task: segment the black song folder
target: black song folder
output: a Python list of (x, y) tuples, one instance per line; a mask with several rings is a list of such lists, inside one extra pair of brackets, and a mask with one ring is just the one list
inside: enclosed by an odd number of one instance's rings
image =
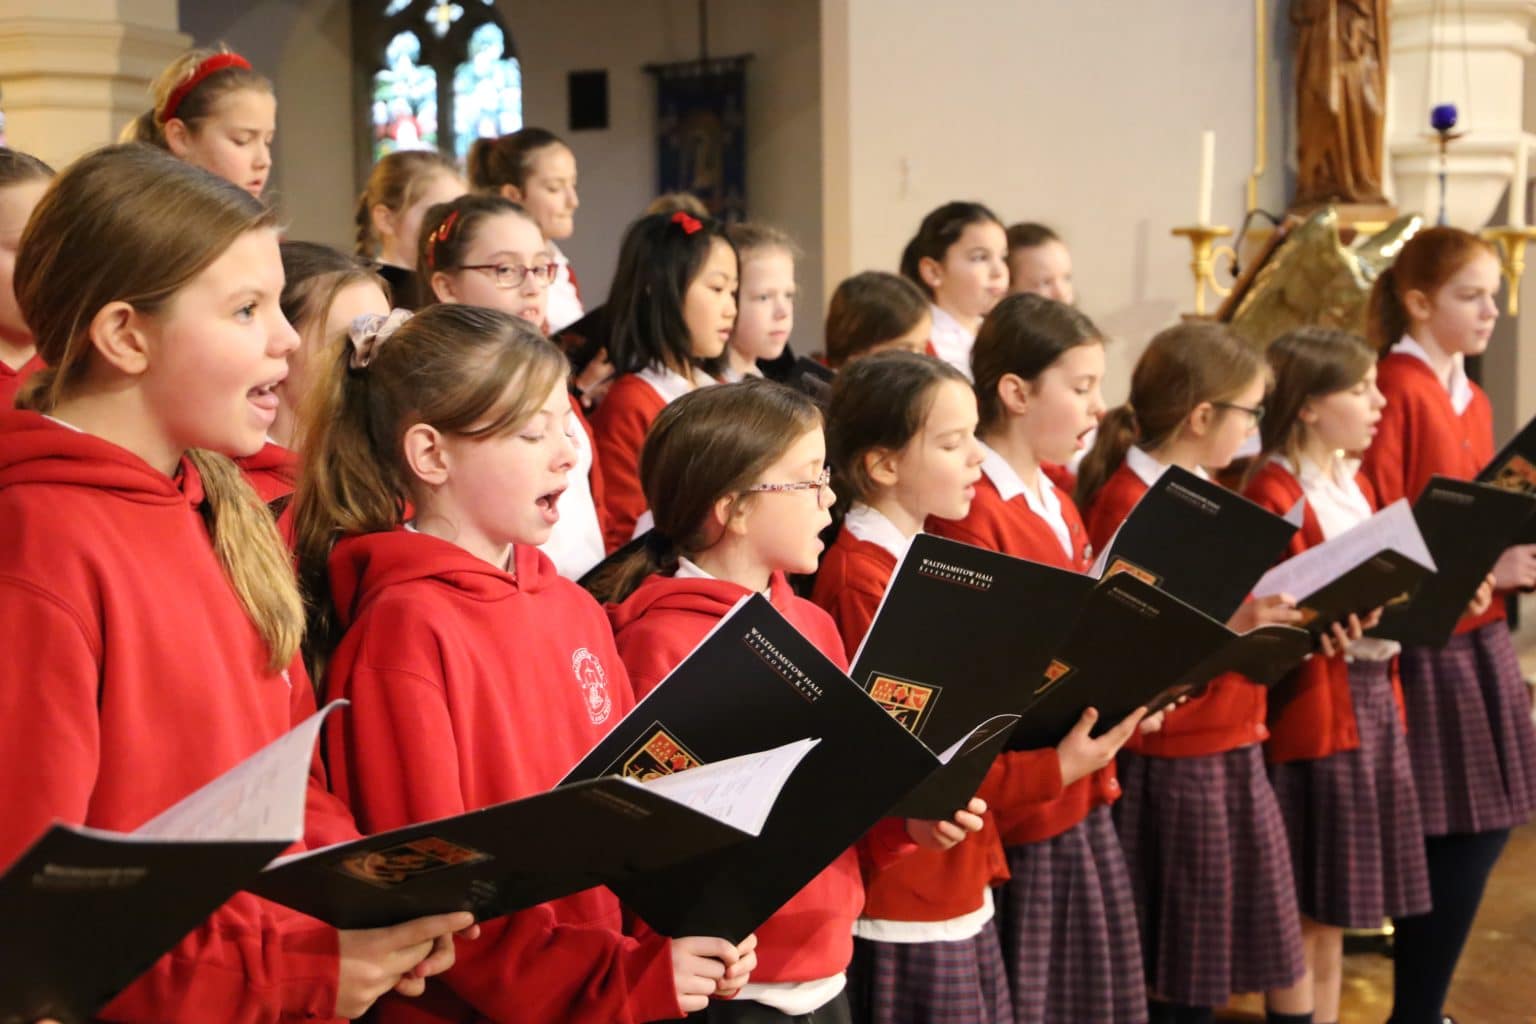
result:
[[(1505, 490), (1536, 497), (1536, 418), (1532, 418), (1498, 453), (1490, 463), (1476, 476), (1476, 481)], [(1512, 543), (1521, 544), (1536, 543), (1536, 514), (1526, 521)]]
[(1370, 634), (1412, 645), (1442, 647), (1449, 640), (1480, 584), (1507, 547), (1514, 543), (1536, 506), (1536, 498), (1521, 491), (1508, 490), (1480, 483), (1434, 476), (1413, 506), (1414, 517), (1438, 571), (1423, 581), (1408, 601), (1386, 608), (1381, 623)]
[[(881, 605), (854, 660), (851, 675), (859, 685), (932, 750), (941, 751), (968, 740), (967, 746), (897, 805), (898, 814), (922, 818), (948, 818), (975, 793), (996, 755), (1003, 750), (1013, 723), (1095, 582), (1090, 577), (920, 532), (894, 573)], [(979, 725), (993, 724), (974, 736)]]
[(774, 745), (808, 738), (820, 740), (788, 781), (758, 837), (610, 886), (654, 930), (666, 935), (717, 935), (737, 942), (751, 933), (889, 812), (895, 803), (933, 770), (936, 757), (785, 620), (762, 595), (752, 595), (730, 612), (688, 657), (570, 772), (566, 783), (614, 774), (672, 773)]
[(1226, 622), (1244, 601), (1254, 583), (1281, 558), (1300, 521), (1298, 512), (1281, 518), (1242, 496), (1178, 466), (1170, 466), (1134, 507), (1098, 561), (1093, 575), (1103, 577), (1126, 571), (1174, 595), (1220, 621)]

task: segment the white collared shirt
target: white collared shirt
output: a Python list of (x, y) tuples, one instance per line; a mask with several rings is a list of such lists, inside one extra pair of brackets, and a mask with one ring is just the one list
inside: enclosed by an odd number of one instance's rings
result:
[[(1168, 467), (1144, 450), (1136, 446), (1132, 446), (1127, 451), (1125, 462), (1135, 475), (1148, 487), (1154, 486)], [(1209, 479), (1209, 475), (1203, 467), (1195, 467), (1194, 474), (1203, 479)]]
[(548, 333), (552, 335), (574, 323), (585, 314), (573, 277), (568, 258), (554, 243), (550, 241), (549, 249), (558, 268), (554, 282), (549, 286), (547, 299), (546, 316)]
[(1006, 502), (1022, 494), (1031, 510), (1048, 524), (1070, 560), (1074, 555), (1071, 533), (1062, 510), (1062, 504), (1054, 485), (1045, 474), (1037, 469), (1036, 479), (1038, 490), (1029, 488), (1016, 471), (1000, 454), (983, 443), (979, 442), (985, 456), (980, 468), (997, 489), (1001, 498)]
[[(1355, 478), (1360, 461), (1341, 457), (1334, 460), (1332, 472), (1326, 472), (1311, 459), (1303, 458), (1297, 468), (1279, 455), (1273, 457), (1291, 471), (1302, 488), (1305, 500), (1316, 517), (1325, 540), (1333, 538), (1369, 518), (1374, 512)], [(1346, 653), (1351, 658), (1372, 661), (1385, 661), (1399, 652), (1401, 646), (1396, 642), (1370, 637), (1365, 637), (1350, 643)]]
[(932, 323), (930, 341), (936, 356), (960, 371), (968, 380), (972, 379), (971, 353), (975, 340), (975, 335), (950, 314), (936, 305), (930, 305), (930, 311)]
[[(1452, 356), (1451, 368), (1448, 379), (1441, 379), (1437, 370), (1436, 376), (1448, 391), (1453, 409), (1460, 416), (1471, 402), (1473, 395), (1471, 384), (1465, 370), (1463, 354), (1457, 353)], [(1426, 349), (1414, 338), (1406, 335), (1391, 347), (1390, 353), (1409, 355), (1422, 361), (1433, 370), (1434, 366)]]
[(842, 524), (855, 539), (876, 545), (889, 553), (899, 562), (903, 559), (914, 538), (904, 536), (900, 530), (888, 517), (878, 510), (860, 502), (856, 502), (849, 509)]
[(572, 440), (577, 454), (575, 464), (568, 474), (566, 490), (559, 499), (559, 517), (546, 541), (539, 549), (554, 563), (559, 575), (575, 581), (602, 561), (606, 554), (602, 531), (591, 487), (590, 474), (594, 463), (590, 439), (572, 411), (569, 415)]
[(712, 385), (717, 382), (699, 367), (690, 367), (691, 378), (685, 377), (669, 367), (661, 366), (649, 366), (637, 372), (637, 376), (651, 387), (667, 404), (698, 388)]

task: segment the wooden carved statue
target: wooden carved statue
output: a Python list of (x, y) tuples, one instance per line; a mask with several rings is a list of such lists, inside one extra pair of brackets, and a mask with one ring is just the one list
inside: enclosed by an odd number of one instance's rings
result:
[(1384, 204), (1383, 159), (1388, 49), (1388, 0), (1293, 0), (1291, 16), (1296, 32), (1298, 172), (1296, 206), (1324, 203)]

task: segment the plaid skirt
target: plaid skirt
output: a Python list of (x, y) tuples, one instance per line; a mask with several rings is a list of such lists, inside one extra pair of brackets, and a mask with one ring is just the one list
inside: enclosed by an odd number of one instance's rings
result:
[(1507, 624), (1501, 620), (1452, 638), (1444, 648), (1404, 647), (1400, 662), (1408, 724), (1408, 746), (1425, 834), (1433, 836), (1513, 828), (1529, 820), (1536, 807), (1536, 730), (1532, 724), (1530, 695), (1523, 681)]
[(1299, 919), (1286, 834), (1257, 744), (1220, 754), (1185, 758), (1144, 757), (1121, 751), (1118, 768), (1124, 795), (1116, 807), (1116, 820), (1129, 867), (1145, 951), (1147, 987), (1159, 999), (1192, 1006), (1223, 1007), (1233, 993), (1268, 991), (1295, 983), (1305, 972)]
[(1011, 990), (1015, 1020), (1020, 1024), (1142, 1024), (1148, 1020), (1147, 1000), (1129, 878), (1108, 809), (1100, 807), (1071, 829), (1044, 842), (1006, 848), (1012, 879), (999, 890), (997, 925)]
[(853, 958), (849, 970), (848, 996), (857, 1024), (1013, 1024), (1014, 1016), (994, 920), (988, 922), (976, 936), (963, 940), (913, 943), (878, 942), (855, 937)]
[(1405, 735), (1392, 689), (1388, 661), (1356, 661), (1349, 664), (1348, 679), (1360, 746), (1322, 758), (1270, 765), (1270, 778), (1286, 828), (1300, 912), (1313, 920), (1342, 928), (1378, 928), (1385, 918), (1420, 914), (1429, 910), (1430, 898), (1422, 827)]

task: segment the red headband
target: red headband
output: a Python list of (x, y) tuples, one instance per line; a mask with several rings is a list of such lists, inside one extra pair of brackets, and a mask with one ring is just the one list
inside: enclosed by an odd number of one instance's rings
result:
[(231, 68), (251, 69), (251, 65), (245, 58), (233, 53), (220, 53), (207, 58), (200, 63), (191, 76), (174, 90), (167, 99), (163, 110), (157, 116), (157, 120), (163, 124), (174, 118), (180, 105), (191, 92), (209, 76), (219, 71)]
[(700, 230), (703, 226), (700, 220), (684, 211), (677, 211), (672, 215), (671, 222), (681, 227), (685, 235), (691, 235)]

